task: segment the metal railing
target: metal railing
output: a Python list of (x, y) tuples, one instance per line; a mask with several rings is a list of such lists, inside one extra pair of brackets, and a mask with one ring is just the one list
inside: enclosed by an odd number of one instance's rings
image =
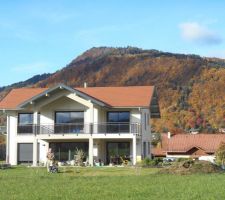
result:
[(129, 133), (133, 134), (140, 135), (140, 124), (136, 123), (89, 123), (85, 124), (79, 123), (65, 123), (61, 124), (42, 124), (38, 125), (34, 124), (22, 124), (17, 126), (17, 133), (20, 134), (83, 134), (81, 133), (90, 134), (129, 134)]
[(105, 122), (107, 123), (94, 123), (93, 126), (93, 131), (94, 133), (105, 134), (111, 134), (115, 133), (122, 134), (127, 133), (140, 134), (140, 124), (136, 123), (109, 123)]

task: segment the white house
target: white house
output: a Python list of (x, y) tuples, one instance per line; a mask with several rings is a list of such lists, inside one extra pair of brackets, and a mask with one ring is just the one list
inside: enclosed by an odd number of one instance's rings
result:
[(46, 162), (46, 153), (51, 147), (55, 154), (55, 158), (60, 161), (66, 161), (74, 159), (75, 149), (82, 149), (87, 154), (87, 160), (91, 166), (98, 160), (107, 164), (111, 162), (120, 162), (119, 158), (124, 156), (134, 164), (139, 160), (150, 155), (150, 134), (151, 136), (149, 118), (159, 118), (160, 116), (156, 92), (153, 86), (106, 87), (72, 88), (61, 84), (51, 88), (27, 88), (13, 89), (0, 103), (0, 107), (1, 111), (6, 113), (7, 117), (7, 160), (10, 164), (15, 165), (26, 162), (31, 163), (35, 166), (40, 162)]

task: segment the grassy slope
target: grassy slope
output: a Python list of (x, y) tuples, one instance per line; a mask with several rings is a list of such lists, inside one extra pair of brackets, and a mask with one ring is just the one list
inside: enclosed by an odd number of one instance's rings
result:
[(0, 171), (0, 181), (1, 185), (0, 190), (0, 199), (14, 199), (18, 200), (35, 199), (93, 199), (102, 199), (106, 200), (111, 199), (120, 199), (124, 200), (131, 199), (143, 199), (177, 200), (196, 199), (200, 200), (215, 199), (225, 199), (225, 194), (224, 190), (225, 184), (225, 174), (217, 174), (181, 176), (157, 174), (155, 169), (112, 168), (84, 168), (80, 169), (72, 168), (67, 169), (58, 174), (47, 174), (46, 169), (34, 168), (26, 168), (21, 167), (2, 171)]

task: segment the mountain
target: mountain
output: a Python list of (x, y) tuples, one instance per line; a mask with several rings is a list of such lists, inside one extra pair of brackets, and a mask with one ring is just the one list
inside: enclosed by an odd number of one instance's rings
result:
[(15, 88), (27, 87), (32, 86), (38, 82), (48, 78), (48, 77), (53, 74), (47, 73), (43, 73), (45, 74), (37, 75), (36, 75), (31, 78), (24, 81), (18, 82), (7, 86), (1, 87), (0, 88), (0, 99), (7, 93), (12, 89)]
[(225, 60), (216, 58), (206, 58), (195, 55), (176, 54), (154, 50), (144, 50), (132, 47), (122, 48), (101, 47), (90, 49), (75, 59), (64, 68), (42, 80), (33, 84), (32, 87), (50, 87), (58, 83), (64, 83), (71, 86), (79, 87), (83, 86), (84, 82), (88, 82), (88, 86), (107, 86), (138, 85), (154, 85), (157, 87), (162, 119), (153, 121), (153, 128), (157, 131), (165, 131), (169, 130), (175, 132), (192, 128), (198, 128), (202, 131), (211, 131), (225, 125), (225, 68)]

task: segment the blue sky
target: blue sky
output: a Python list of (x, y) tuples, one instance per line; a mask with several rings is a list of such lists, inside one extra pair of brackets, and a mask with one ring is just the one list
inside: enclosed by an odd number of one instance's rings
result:
[(27, 79), (36, 74), (47, 72), (53, 72), (63, 67), (76, 57), (91, 47), (106, 46), (120, 47), (133, 46), (148, 49), (156, 49), (168, 52), (198, 54), (204, 56), (212, 56), (225, 58), (225, 14), (224, 10), (225, 6), (225, 1), (215, 0), (216, 1), (206, 0), (176, 0), (113, 0), (103, 1), (67, 0), (62, 1), (52, 0), (35, 1), (29, 0), (14, 0), (8, 1), (0, 0), (0, 65), (1, 73), (0, 86), (9, 84)]

